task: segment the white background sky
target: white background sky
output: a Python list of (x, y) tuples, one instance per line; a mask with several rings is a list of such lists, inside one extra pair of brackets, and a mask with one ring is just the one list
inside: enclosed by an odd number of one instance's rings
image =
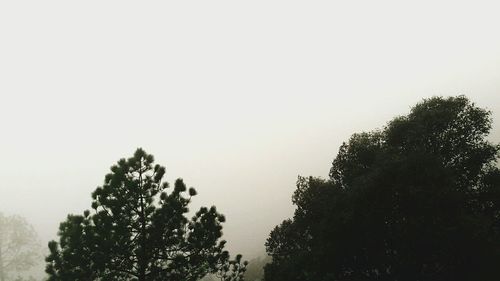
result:
[(58, 224), (70, 213), (79, 213), (90, 207), (90, 193), (101, 183), (110, 166), (120, 158), (130, 156), (138, 146), (155, 155), (157, 162), (167, 167), (167, 178), (171, 183), (179, 176), (200, 192), (193, 205), (214, 205), (229, 218), (224, 229), (231, 250), (242, 253), (249, 258), (264, 252), (263, 244), (270, 230), (293, 213), (291, 198), (297, 175), (326, 176), (339, 145), (355, 132), (381, 127), (394, 116), (407, 113), (410, 107), (427, 96), (465, 94), (480, 106), (493, 110), (495, 123), (492, 140), (500, 141), (500, 7), (491, 2), (429, 1), (308, 1), (112, 1), (1, 1), (0, 6), (0, 212), (24, 215), (36, 227), (44, 244), (56, 235)]

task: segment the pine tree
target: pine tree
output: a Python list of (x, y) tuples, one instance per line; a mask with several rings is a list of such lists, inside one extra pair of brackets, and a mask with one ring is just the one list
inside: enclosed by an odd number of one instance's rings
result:
[(111, 173), (105, 176), (104, 185), (96, 189), (92, 194), (92, 212), (86, 210), (83, 215), (69, 215), (66, 221), (60, 225), (59, 243), (53, 241), (49, 243), (50, 255), (46, 258), (47, 264), (46, 271), (50, 276), (49, 280), (136, 280), (141, 281), (152, 280), (198, 280), (208, 274), (214, 274), (225, 280), (241, 280), (247, 263), (241, 261), (241, 255), (237, 255), (235, 260), (230, 260), (228, 252), (224, 250), (225, 241), (221, 240), (222, 227), (225, 217), (217, 211), (215, 206), (200, 208), (191, 219), (187, 219), (188, 205), (196, 192), (194, 188), (187, 189), (182, 179), (177, 179), (170, 193), (168, 183), (162, 180), (165, 174), (165, 168), (159, 165), (154, 165), (154, 157), (139, 148), (131, 158), (121, 160), (111, 168)]

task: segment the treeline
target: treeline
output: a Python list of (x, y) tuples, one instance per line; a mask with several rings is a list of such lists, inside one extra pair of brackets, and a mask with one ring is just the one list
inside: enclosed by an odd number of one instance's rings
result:
[[(46, 258), (47, 280), (60, 281), (89, 280), (154, 280), (297, 281), (420, 280), (469, 280), (500, 281), (500, 171), (497, 165), (500, 146), (487, 140), (492, 126), (491, 112), (478, 107), (464, 96), (446, 98), (438, 97), (425, 100), (413, 107), (408, 115), (396, 117), (379, 130), (354, 134), (340, 149), (332, 164), (328, 178), (299, 177), (292, 201), (296, 208), (294, 216), (274, 228), (265, 244), (268, 256), (246, 262), (241, 255), (231, 256), (225, 249), (226, 241), (222, 239), (222, 228), (225, 218), (214, 206), (201, 208), (188, 218), (189, 204), (197, 192), (179, 179), (171, 186), (163, 180), (166, 168), (154, 163), (154, 157), (139, 148), (131, 158), (119, 160), (105, 177), (104, 184), (93, 192), (90, 208), (77, 215), (69, 215), (59, 228), (59, 239), (49, 243), (50, 254)], [(4, 248), (0, 248), (0, 281), (12, 280), (12, 268), (6, 266), (7, 254)], [(33, 240), (30, 229), (23, 220), (17, 222), (21, 233), (28, 235), (14, 246), (24, 249)], [(11, 257), (12, 263), (21, 268), (30, 268), (29, 258)], [(0, 216), (2, 230), (7, 219)]]

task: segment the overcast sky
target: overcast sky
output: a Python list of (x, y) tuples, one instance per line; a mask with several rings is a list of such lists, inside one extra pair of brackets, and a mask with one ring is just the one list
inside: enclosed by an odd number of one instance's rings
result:
[(216, 205), (228, 218), (223, 230), (230, 249), (250, 258), (264, 252), (264, 242), (271, 229), (293, 213), (291, 197), (298, 174), (326, 177), (339, 146), (353, 133), (378, 128), (395, 116), (407, 113), (411, 106), (425, 97), (465, 94), (480, 106), (493, 110), (495, 123), (492, 140), (500, 141), (500, 6), (479, 1), (413, 1), (409, 4), (398, 1), (179, 1), (174, 3), (162, 1), (0, 1), (0, 212), (25, 216), (36, 228), (44, 244), (55, 237), (59, 223), (70, 213), (79, 213), (90, 208), (90, 193), (103, 182), (104, 176), (118, 159), (131, 156), (138, 146), (155, 155), (157, 162), (167, 167), (167, 180), (172, 182), (179, 176), (199, 191), (193, 206)]

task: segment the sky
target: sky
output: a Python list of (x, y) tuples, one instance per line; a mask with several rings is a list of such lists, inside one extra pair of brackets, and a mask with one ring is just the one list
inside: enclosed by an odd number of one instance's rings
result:
[(230, 250), (250, 258), (264, 254), (264, 242), (272, 228), (293, 214), (292, 195), (298, 175), (326, 177), (339, 146), (353, 133), (380, 128), (393, 117), (407, 113), (415, 103), (432, 96), (466, 95), (479, 106), (493, 110), (494, 127), (490, 140), (500, 142), (500, 28), (499, 3), (478, 1), (133, 1), (21, 1), (0, 1), (0, 213), (23, 215), (37, 230), (43, 245), (56, 237), (58, 225), (69, 213), (80, 214), (90, 207), (92, 191), (101, 184), (111, 165), (121, 158), (132, 156), (136, 148), (142, 147), (167, 169), (167, 180), (171, 182), (180, 177), (200, 194), (194, 198), (192, 209), (214, 205), (228, 218), (223, 231)]

